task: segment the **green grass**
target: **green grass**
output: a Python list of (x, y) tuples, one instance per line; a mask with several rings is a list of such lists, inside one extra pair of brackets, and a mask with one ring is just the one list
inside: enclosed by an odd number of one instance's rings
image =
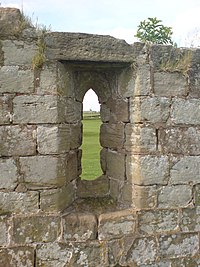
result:
[(99, 136), (101, 121), (99, 117), (99, 114), (96, 114), (96, 116), (92, 116), (88, 113), (89, 114), (84, 114), (83, 125), (83, 134), (82, 155), (82, 176), (81, 174), (82, 179), (89, 180), (93, 180), (102, 175), (102, 171), (100, 165), (100, 153), (101, 147), (99, 141)]

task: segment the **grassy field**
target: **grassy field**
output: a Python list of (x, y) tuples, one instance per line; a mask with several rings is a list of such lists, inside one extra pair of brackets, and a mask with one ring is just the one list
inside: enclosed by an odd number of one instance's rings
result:
[(102, 174), (101, 168), (100, 165), (100, 151), (101, 147), (99, 141), (99, 136), (101, 121), (98, 113), (84, 113), (83, 120), (83, 137), (82, 152), (83, 150), (82, 159), (82, 176), (81, 174), (82, 179), (88, 180), (92, 180), (96, 178)]

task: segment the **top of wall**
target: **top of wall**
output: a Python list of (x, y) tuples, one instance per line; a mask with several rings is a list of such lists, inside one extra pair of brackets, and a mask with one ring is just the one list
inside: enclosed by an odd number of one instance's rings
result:
[[(143, 46), (144, 45), (140, 43), (136, 43), (132, 45), (127, 44), (124, 40), (117, 39), (113, 37), (106, 35), (99, 35), (80, 33), (47, 32), (44, 34), (44, 39), (46, 47), (46, 57), (50, 60), (84, 61), (96, 62), (129, 63), (133, 62), (136, 56)], [(0, 8), (0, 39), (21, 39), (25, 41), (33, 39), (37, 39), (37, 30), (31, 26), (28, 22), (26, 17), (21, 13), (19, 9), (11, 8)]]

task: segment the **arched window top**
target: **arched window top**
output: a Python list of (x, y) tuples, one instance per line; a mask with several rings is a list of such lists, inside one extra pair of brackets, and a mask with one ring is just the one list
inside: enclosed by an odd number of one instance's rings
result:
[(97, 94), (95, 93), (93, 89), (89, 89), (85, 94), (84, 96), (83, 103), (83, 111), (100, 111), (100, 106)]

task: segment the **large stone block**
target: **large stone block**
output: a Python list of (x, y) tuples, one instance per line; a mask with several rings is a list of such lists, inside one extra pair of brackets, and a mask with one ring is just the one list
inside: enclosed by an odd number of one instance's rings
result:
[(82, 143), (82, 125), (81, 123), (77, 123), (75, 124), (71, 124), (70, 127), (70, 147), (71, 149), (75, 149), (80, 147)]
[(200, 153), (200, 129), (192, 127), (186, 128), (182, 127), (180, 128), (171, 128), (163, 129), (159, 130), (159, 141), (160, 147), (162, 152), (167, 153), (181, 154), (188, 155), (199, 155)]
[(197, 233), (194, 233), (190, 234), (174, 234), (165, 236), (161, 236), (159, 239), (160, 250), (159, 251), (160, 256), (164, 258), (177, 258), (190, 256), (191, 257), (197, 255), (199, 252), (199, 238)]
[(59, 236), (61, 232), (61, 221), (59, 217), (53, 216), (19, 216), (13, 218), (13, 232), (12, 239), (15, 244), (26, 244), (36, 242), (52, 242), (56, 241)]
[(34, 75), (33, 71), (28, 69), (24, 70), (19, 68), (19, 66), (3, 66), (0, 70), (0, 93), (33, 93), (34, 89)]
[(183, 99), (174, 99), (172, 103), (172, 110), (171, 117), (172, 121), (174, 124), (199, 125), (200, 123), (200, 107), (199, 109), (200, 104), (200, 100), (198, 99), (191, 99), (187, 100)]
[(122, 181), (124, 181), (125, 177), (125, 155), (117, 152), (116, 151), (108, 150), (106, 159), (107, 163), (107, 171), (106, 173), (110, 178), (115, 179)]
[(53, 63), (49, 64), (44, 66), (43, 67), (38, 78), (38, 84), (37, 89), (36, 89), (38, 94), (43, 94), (41, 95), (50, 94), (61, 94), (62, 96), (62, 90), (61, 93), (58, 85), (57, 68), (57, 63), (51, 64)]
[(179, 226), (178, 227), (179, 219), (179, 214), (177, 210), (169, 209), (171, 210), (162, 210), (142, 211), (138, 212), (138, 228), (140, 233), (143, 234), (147, 234), (164, 233), (172, 231), (177, 231)]
[(82, 102), (76, 101), (74, 99), (62, 97), (59, 97), (58, 100), (58, 114), (60, 121), (62, 121), (68, 123), (75, 123), (73, 124), (80, 122), (82, 119)]
[(118, 76), (118, 91), (120, 95), (120, 96), (125, 97), (132, 97), (134, 93), (135, 84), (136, 72), (134, 68), (134, 64), (130, 66), (123, 69)]
[(55, 189), (44, 190), (41, 192), (40, 193), (40, 209), (43, 211), (48, 212), (52, 212), (61, 211), (68, 207), (74, 200), (75, 198), (75, 189), (72, 183), (69, 183), (61, 188)]
[(200, 167), (200, 157), (198, 156), (184, 156), (186, 157), (178, 158), (172, 158), (173, 166), (170, 171), (170, 183), (173, 184), (195, 184), (199, 183), (200, 175), (200, 171), (199, 173)]
[(133, 184), (142, 185), (155, 185), (160, 184), (164, 185), (168, 183), (169, 175), (169, 161), (167, 156), (162, 156), (158, 157), (154, 156), (143, 156), (136, 155), (132, 156), (127, 156), (126, 171), (126, 175), (129, 182)]
[(145, 209), (150, 208), (150, 209), (158, 207), (157, 206), (157, 204), (158, 190), (156, 185), (152, 186), (140, 186), (134, 185), (133, 188), (132, 198), (133, 202), (133, 207), (140, 209)]
[(3, 156), (22, 156), (35, 155), (36, 153), (36, 127), (31, 125), (23, 126), (14, 125), (10, 126), (0, 126), (0, 155)]
[(99, 223), (98, 230), (98, 236), (99, 240), (110, 240), (126, 236), (124, 235), (134, 234), (136, 225), (136, 220), (135, 213), (131, 210), (124, 210), (122, 211), (118, 211), (109, 213), (101, 214), (98, 219)]
[(8, 213), (9, 212), (20, 213), (37, 212), (39, 208), (39, 193), (37, 192), (32, 191), (32, 192), (21, 193), (15, 192), (0, 192), (0, 214)]
[(180, 207), (184, 207), (188, 206), (192, 199), (192, 187), (188, 185), (177, 185), (175, 186), (165, 186), (160, 189), (158, 196), (158, 207), (161, 208), (167, 208)]
[(152, 88), (151, 81), (151, 69), (150, 65), (146, 64), (142, 65), (140, 65), (137, 70), (135, 82), (134, 95), (137, 96), (145, 96), (150, 94)]
[(59, 187), (64, 185), (66, 181), (66, 158), (65, 156), (61, 157), (49, 156), (35, 156), (31, 157), (21, 157), (19, 161), (21, 169), (20, 170), (23, 175), (26, 186), (31, 188), (52, 187)]
[(162, 96), (173, 96), (186, 95), (187, 93), (187, 86), (188, 88), (187, 82), (187, 78), (180, 72), (173, 72), (175, 73), (169, 72), (155, 72), (154, 75), (154, 91), (155, 95)]
[(133, 123), (147, 122), (154, 123), (166, 123), (169, 117), (170, 109), (170, 101), (168, 98), (162, 97), (157, 97), (149, 98), (151, 97), (145, 98), (137, 98), (139, 97), (130, 100), (130, 122)]
[(148, 127), (143, 127), (133, 124), (127, 124), (125, 128), (125, 134), (126, 138), (125, 145), (124, 145), (127, 151), (130, 151), (134, 153), (149, 153), (156, 152), (157, 147), (157, 143), (156, 130), (152, 128)]
[(66, 241), (70, 241), (84, 242), (88, 240), (92, 240), (96, 239), (97, 233), (97, 220), (95, 216), (96, 215), (85, 213), (87, 214), (79, 213), (71, 213), (62, 217), (63, 233), (63, 240)]
[(128, 99), (118, 98), (110, 98), (107, 102), (106, 104), (107, 106), (110, 110), (110, 122), (114, 123), (119, 122), (128, 122), (129, 120), (129, 104)]
[(34, 248), (29, 246), (25, 247), (26, 246), (16, 246), (18, 247), (1, 248), (0, 251), (0, 266), (9, 267), (15, 267), (34, 267)]
[(3, 189), (13, 190), (16, 187), (18, 179), (18, 175), (16, 163), (14, 160), (9, 158), (7, 159), (0, 158), (0, 188)]
[(58, 111), (57, 107), (58, 107), (59, 98), (57, 96), (53, 96), (49, 95), (43, 96), (33, 95), (35, 96), (19, 95), (21, 96), (16, 96), (13, 101), (13, 110), (14, 114), (13, 121), (15, 123), (57, 123), (61, 122), (64, 116), (59, 117)]
[(2, 49), (4, 53), (4, 65), (7, 66), (23, 66), (25, 65), (31, 67), (32, 65), (32, 61), (34, 57), (37, 53), (38, 48), (36, 44), (32, 41), (31, 43), (23, 42), (25, 41), (15, 40), (6, 40), (2, 41)]
[(0, 230), (1, 228), (0, 235), (0, 246), (7, 246), (9, 241), (9, 237), (8, 234), (9, 230), (8, 217), (6, 216), (0, 216)]
[(12, 97), (11, 97), (8, 95), (3, 95), (5, 96), (0, 96), (0, 124), (9, 124), (12, 120), (11, 111), (12, 113)]
[(109, 107), (105, 104), (101, 104), (100, 109), (100, 114), (102, 122), (109, 122), (110, 120), (111, 112)]
[(102, 147), (106, 147), (115, 149), (119, 149), (123, 147), (124, 139), (124, 126), (122, 123), (114, 124), (107, 124), (105, 123), (101, 125), (100, 134), (100, 142)]
[(181, 231), (186, 232), (196, 232), (200, 231), (200, 210), (198, 206), (197, 208), (190, 209), (192, 208), (187, 208), (182, 210), (181, 219), (180, 225)]

